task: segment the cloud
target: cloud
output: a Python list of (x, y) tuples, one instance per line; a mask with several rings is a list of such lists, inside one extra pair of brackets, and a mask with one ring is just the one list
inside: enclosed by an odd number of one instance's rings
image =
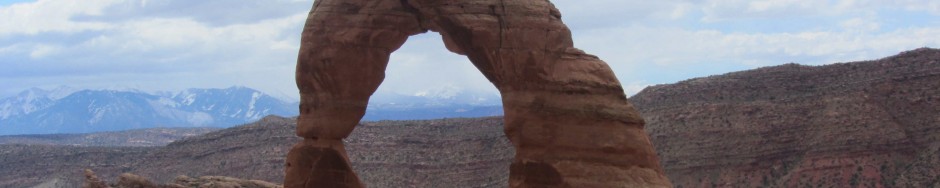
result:
[(694, 7), (693, 1), (680, 0), (666, 1), (649, 1), (627, 0), (571, 0), (557, 1), (553, 1), (556, 6), (562, 13), (562, 18), (568, 26), (574, 29), (582, 29), (596, 27), (621, 26), (642, 22), (666, 22), (685, 17), (693, 11)]
[(55, 46), (47, 45), (37, 45), (30, 53), (30, 57), (35, 59), (42, 58), (54, 53), (59, 50), (59, 47)]
[(306, 0), (270, 0), (262, 1), (240, 0), (201, 0), (197, 1), (187, 0), (160, 0), (156, 1), (140, 0), (123, 0), (115, 5), (107, 7), (102, 14), (80, 16), (75, 19), (111, 22), (120, 22), (132, 20), (155, 18), (166, 18), (170, 19), (185, 18), (214, 27), (227, 25), (253, 23), (264, 20), (288, 17), (298, 13), (303, 13), (308, 11), (312, 5), (312, 1)]
[[(175, 90), (191, 87), (223, 87), (242, 85), (273, 93), (296, 96), (293, 73), (300, 36), (305, 18), (312, 4), (312, 0), (162, 0), (158, 1), (142, 0), (40, 0), (33, 2), (0, 6), (0, 67), (0, 96), (31, 87), (66, 85), (79, 87), (138, 86), (145, 90)], [(611, 65), (629, 95), (648, 85), (668, 83), (691, 78), (791, 62), (817, 64), (873, 59), (920, 47), (940, 47), (940, 2), (931, 0), (882, 1), (878, 0), (680, 0), (658, 1), (624, 0), (553, 0), (562, 13), (564, 22), (571, 27), (576, 46), (600, 57)], [(430, 33), (412, 37), (401, 49), (392, 55), (381, 92), (412, 93), (437, 88), (457, 86), (470, 90), (496, 91), (493, 87), (466, 58), (446, 51), (438, 35)]]
[(65, 34), (90, 30), (100, 30), (109, 28), (109, 24), (102, 22), (80, 22), (72, 20), (72, 16), (83, 15), (100, 15), (105, 7), (118, 2), (117, 0), (93, 0), (71, 1), (40, 0), (33, 3), (22, 3), (4, 7), (0, 7), (0, 18), (4, 18), (0, 24), (0, 28), (5, 28), (0, 31), (0, 38), (4, 38), (19, 35), (34, 35), (39, 33), (48, 32), (64, 33)]
[(863, 19), (859, 18), (855, 18), (847, 20), (846, 20), (839, 24), (842, 28), (846, 30), (871, 31), (875, 31), (879, 29), (880, 28), (880, 24), (876, 22)]
[(905, 0), (893, 1), (871, 0), (826, 0), (822, 1), (812, 0), (707, 0), (701, 4), (703, 15), (702, 20), (707, 22), (724, 21), (747, 19), (758, 19), (781, 18), (787, 19), (798, 17), (841, 16), (890, 16), (888, 15), (877, 15), (887, 11), (902, 11), (925, 12), (935, 15), (940, 15), (940, 2), (931, 0)]
[(386, 79), (380, 87), (377, 92), (384, 93), (413, 94), (419, 92), (449, 87), (458, 87), (465, 90), (497, 93), (496, 89), (469, 61), (467, 57), (450, 52), (445, 48), (440, 35), (436, 33), (427, 33), (411, 37), (398, 51), (391, 54), (389, 65), (386, 71)]
[[(0, 41), (0, 65), (4, 66), (0, 73), (4, 88), (24, 89), (35, 86), (71, 85), (81, 87), (100, 87), (110, 84), (149, 87), (144, 90), (176, 90), (189, 87), (227, 87), (233, 85), (245, 85), (273, 92), (295, 88), (292, 75), (284, 72), (292, 72), (299, 43), (299, 34), (306, 16), (306, 10), (283, 13), (239, 21), (211, 20), (213, 13), (179, 13), (163, 16), (129, 16), (125, 18), (103, 19), (121, 13), (147, 10), (154, 2), (136, 1), (90, 1), (77, 7), (71, 4), (78, 1), (45, 1), (17, 4), (7, 7), (0, 7), (0, 12), (5, 16), (0, 24), (23, 25), (14, 30), (0, 29)], [(198, 4), (210, 10), (227, 8), (223, 7), (208, 8), (207, 4), (226, 2), (243, 7), (253, 1), (205, 1), (186, 3), (191, 1), (173, 1), (173, 6), (183, 7)], [(292, 5), (299, 3), (309, 6), (309, 2), (285, 1), (268, 1)], [(272, 6), (255, 6), (262, 10), (270, 10)], [(23, 18), (9, 23), (6, 18)], [(49, 25), (62, 25), (66, 27), (53, 27)]]
[(640, 84), (655, 84), (676, 82), (693, 77), (710, 75), (792, 62), (815, 65), (875, 59), (895, 54), (902, 51), (928, 46), (940, 46), (940, 35), (940, 28), (926, 27), (901, 29), (880, 33), (858, 32), (854, 30), (834, 31), (810, 31), (790, 33), (738, 33), (713, 30), (702, 30), (637, 26), (593, 30), (576, 36), (577, 45), (607, 61), (615, 71), (622, 82), (629, 83), (636, 81), (644, 81)]

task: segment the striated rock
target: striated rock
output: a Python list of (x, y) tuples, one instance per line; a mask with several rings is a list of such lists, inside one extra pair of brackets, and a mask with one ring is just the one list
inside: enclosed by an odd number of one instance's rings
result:
[(649, 130), (667, 174), (677, 187), (940, 187), (940, 118), (940, 50), (923, 48), (872, 61), (833, 64), (824, 66), (807, 66), (790, 64), (688, 80), (674, 84), (652, 86), (630, 98), (647, 120)]
[(364, 185), (353, 172), (342, 140), (350, 134), (364, 114), (369, 98), (383, 80), (389, 55), (403, 44), (409, 36), (430, 31), (441, 33), (448, 50), (466, 56), (501, 93), (505, 111), (505, 133), (517, 150), (510, 169), (509, 187), (669, 187), (670, 183), (664, 175), (655, 152), (644, 129), (644, 121), (628, 102), (620, 84), (606, 63), (574, 47), (569, 29), (562, 22), (560, 13), (549, 1), (513, 0), (319, 0), (314, 3), (303, 32), (295, 79), (301, 94), (300, 113), (296, 134), (305, 139), (295, 145), (287, 156), (285, 187), (315, 187), (319, 186), (360, 187)]

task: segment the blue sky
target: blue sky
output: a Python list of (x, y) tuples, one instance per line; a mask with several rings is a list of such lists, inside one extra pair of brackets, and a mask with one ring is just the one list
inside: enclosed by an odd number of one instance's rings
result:
[[(188, 88), (221, 88), (238, 85), (256, 88), (279, 96), (296, 97), (293, 72), (302, 24), (313, 0), (42, 0), (0, 0), (0, 62), (0, 97), (9, 96), (30, 87), (51, 88), (61, 85), (83, 88), (135, 88), (147, 91), (172, 91)], [(649, 85), (671, 83), (691, 78), (793, 62), (812, 65), (874, 59), (921, 47), (940, 48), (940, 0), (728, 0), (553, 0), (562, 13), (564, 21), (571, 27), (577, 47), (596, 55), (611, 65), (627, 92), (631, 95)], [(379, 92), (410, 94), (452, 88), (492, 92), (496, 91), (464, 57), (446, 52), (437, 33), (427, 33), (413, 37), (392, 56), (385, 82)]]

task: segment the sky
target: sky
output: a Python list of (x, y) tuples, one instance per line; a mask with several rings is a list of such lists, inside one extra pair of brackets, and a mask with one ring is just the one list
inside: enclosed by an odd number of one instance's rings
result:
[[(177, 91), (188, 88), (224, 88), (237, 85), (258, 89), (273, 95), (290, 99), (297, 98), (294, 71), (302, 26), (313, 0), (0, 0), (0, 97), (7, 97), (32, 87), (49, 89), (59, 86), (93, 89), (130, 88), (146, 91)], [(940, 0), (579, 0), (553, 0), (565, 23), (571, 28), (576, 47), (598, 56), (612, 67), (629, 96), (650, 85), (673, 83), (687, 79), (788, 63), (815, 65), (875, 59), (922, 47), (940, 48)], [(496, 92), (495, 88), (462, 56), (448, 52), (437, 33), (427, 33), (411, 37), (406, 44), (392, 55), (384, 84), (379, 89), (380, 93), (411, 94), (457, 88), (468, 91)]]

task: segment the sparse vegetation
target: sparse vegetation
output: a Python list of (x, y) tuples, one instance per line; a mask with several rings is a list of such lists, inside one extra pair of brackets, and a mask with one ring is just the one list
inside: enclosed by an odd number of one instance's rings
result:
[[(0, 145), (0, 181), (0, 187), (27, 187), (49, 181), (60, 181), (69, 187), (78, 187), (82, 179), (82, 170), (86, 168), (93, 169), (104, 181), (114, 181), (118, 174), (129, 172), (150, 178), (156, 182), (169, 182), (181, 174), (193, 177), (213, 175), (277, 182), (282, 182), (284, 158), (289, 148), (300, 139), (294, 136), (295, 120), (290, 118), (268, 117), (258, 122), (174, 142), (164, 147), (101, 147)], [(485, 187), (506, 187), (508, 182), (508, 165), (514, 154), (512, 148), (502, 132), (502, 117), (487, 118), (453, 118), (442, 120), (368, 122), (361, 124), (347, 140), (347, 149), (355, 169), (365, 183), (373, 187), (468, 187), (472, 185), (489, 185)]]

